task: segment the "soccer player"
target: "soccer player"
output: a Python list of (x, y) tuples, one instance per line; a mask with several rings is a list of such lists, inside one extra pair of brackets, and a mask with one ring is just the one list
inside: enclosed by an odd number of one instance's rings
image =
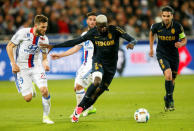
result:
[(157, 59), (161, 69), (163, 72), (165, 80), (165, 82), (166, 96), (164, 97), (165, 105), (165, 111), (171, 111), (175, 110), (174, 105), (173, 95), (175, 83), (175, 81), (177, 74), (179, 63), (179, 57), (178, 48), (179, 48), (186, 45), (187, 41), (183, 28), (179, 23), (173, 20), (173, 18), (174, 10), (169, 6), (167, 6), (162, 8), (161, 12), (162, 22), (153, 24), (150, 31), (149, 35), (150, 47), (149, 56), (153, 58), (154, 53), (153, 49), (154, 39), (154, 35), (157, 34), (158, 40), (158, 42), (156, 52)]
[[(80, 103), (83, 98), (85, 94), (85, 92), (84, 88), (87, 88), (92, 81), (91, 73), (92, 69), (92, 61), (93, 51), (94, 49), (92, 41), (88, 40), (87, 41), (80, 43), (82, 44), (77, 45), (70, 49), (65, 52), (57, 54), (51, 54), (51, 56), (53, 60), (58, 59), (62, 57), (68, 56), (73, 54), (77, 52), (83, 47), (84, 51), (84, 59), (83, 63), (77, 72), (75, 80), (74, 88), (76, 95), (77, 106)], [(88, 30), (95, 27), (96, 25), (96, 14), (93, 12), (91, 12), (87, 14), (87, 18)], [(88, 108), (88, 109), (83, 112), (83, 116), (87, 116), (89, 114), (96, 113), (96, 108), (95, 108), (92, 106)], [(81, 36), (82, 36), (88, 32), (83, 32)], [(72, 114), (71, 117), (73, 116)]]
[[(45, 71), (49, 71), (49, 69), (47, 57), (47, 50), (44, 49), (40, 49), (39, 45), (40, 43), (44, 43), (49, 44), (48, 38), (45, 34), (48, 24), (48, 19), (46, 16), (42, 15), (36, 15), (34, 21), (34, 27), (32, 28), (24, 28), (17, 31), (8, 44), (6, 48), (10, 61), (11, 61), (12, 71), (14, 73), (16, 85), (17, 88), (24, 98), (25, 102), (30, 102), (34, 93), (33, 90), (33, 86), (32, 82), (34, 82), (39, 88), (42, 95), (43, 115), (43, 123), (49, 124), (53, 124), (54, 122), (49, 118), (50, 108), (50, 99), (51, 101), (50, 95), (48, 91), (47, 84), (47, 80), (46, 76)], [(39, 55), (42, 50), (42, 63), (39, 59), (40, 59)], [(13, 50), (16, 48), (16, 51)]]
[(61, 44), (55, 45), (51, 45), (41, 44), (41, 47), (50, 49), (58, 47), (67, 47), (76, 45), (87, 40), (91, 40), (94, 46), (94, 51), (92, 65), (92, 83), (88, 88), (86, 93), (84, 97), (73, 113), (72, 122), (78, 122), (78, 119), (81, 113), (89, 107), (94, 104), (98, 97), (106, 90), (108, 90), (108, 86), (109, 86), (115, 74), (116, 70), (117, 62), (118, 58), (119, 40), (120, 36), (130, 42), (127, 46), (127, 48), (133, 49), (136, 42), (136, 40), (120, 28), (116, 26), (110, 25), (108, 25), (107, 17), (104, 15), (98, 15), (96, 18), (96, 27), (91, 29), (84, 35), (75, 39), (67, 41)]

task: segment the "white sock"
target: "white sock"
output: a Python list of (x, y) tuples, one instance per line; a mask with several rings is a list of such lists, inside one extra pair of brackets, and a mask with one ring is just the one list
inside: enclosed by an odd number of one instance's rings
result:
[(77, 105), (79, 105), (79, 104), (82, 100), (85, 94), (85, 90), (83, 89), (79, 90), (76, 90), (76, 95)]
[(43, 112), (43, 116), (48, 116), (50, 112), (50, 108), (51, 104), (50, 99), (50, 93), (49, 96), (47, 98), (43, 97), (42, 98)]

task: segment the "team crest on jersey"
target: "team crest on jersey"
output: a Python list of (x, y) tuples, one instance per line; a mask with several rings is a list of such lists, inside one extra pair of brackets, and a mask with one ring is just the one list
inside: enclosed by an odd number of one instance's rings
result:
[(108, 33), (108, 38), (111, 39), (112, 39), (112, 34), (110, 33)]
[(171, 30), (172, 35), (173, 34), (175, 34), (175, 29), (173, 27)]

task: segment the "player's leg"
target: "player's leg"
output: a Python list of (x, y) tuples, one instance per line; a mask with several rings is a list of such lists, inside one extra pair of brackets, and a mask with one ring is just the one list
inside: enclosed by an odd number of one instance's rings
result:
[(100, 85), (101, 86), (98, 86), (96, 90), (92, 96), (91, 95), (92, 101), (90, 104), (93, 105), (100, 95), (105, 91), (109, 91), (108, 86), (109, 88), (110, 83), (111, 83), (114, 76), (114, 73), (111, 72), (111, 73), (105, 71), (103, 77), (102, 81)]
[(51, 105), (51, 97), (47, 87), (47, 81), (45, 72), (40, 70), (40, 68), (38, 72), (36, 68), (33, 73), (33, 79), (36, 84), (40, 90), (42, 97), (43, 113), (43, 123), (49, 124), (53, 124), (54, 123), (49, 117)]
[(74, 112), (74, 116), (72, 118), (72, 122), (77, 122), (79, 117), (82, 112), (92, 105), (92, 103), (91, 105), (92, 101), (91, 97), (96, 90), (97, 88), (100, 84), (102, 80), (103, 70), (102, 65), (97, 63), (93, 63), (93, 71), (92, 75), (93, 81), (92, 83), (88, 88), (84, 97), (78, 106), (75, 110)]
[(84, 88), (86, 85), (85, 81), (84, 83), (83, 75), (85, 74), (84, 70), (83, 66), (84, 68), (83, 64), (78, 71), (75, 79), (74, 89), (76, 94), (76, 97), (77, 105), (80, 103), (83, 98), (85, 94), (85, 92)]
[(165, 83), (166, 95), (164, 98), (165, 104), (165, 111), (169, 110), (170, 104), (170, 102), (172, 99), (173, 83), (172, 80), (172, 71), (170, 67), (170, 64), (168, 60), (164, 58), (159, 58), (158, 61), (161, 68), (164, 74), (165, 79)]
[(97, 87), (99, 87), (102, 80), (102, 72), (98, 71), (94, 72), (92, 74), (93, 79), (93, 83), (89, 86), (83, 99), (78, 106), (82, 107), (83, 109), (84, 110), (85, 110), (93, 104), (91, 104), (92, 100), (92, 96), (96, 91), (97, 89), (98, 91)]
[[(77, 107), (83, 98), (85, 94), (85, 92), (84, 87), (83, 87), (79, 84), (77, 82), (78, 80), (76, 76), (74, 89), (76, 96), (76, 107)], [(70, 116), (71, 119), (73, 116), (73, 112)]]
[[(81, 115), (82, 116), (88, 116), (88, 115), (96, 113), (96, 108), (92, 105), (86, 109)], [(86, 86), (84, 87), (88, 87), (92, 82), (92, 74), (90, 73), (89, 77), (88, 75), (86, 79), (83, 79), (83, 83), (84, 82)]]
[(172, 60), (174, 61), (170, 61), (170, 65), (172, 72), (172, 81), (173, 85), (172, 90), (172, 98), (170, 102), (170, 106), (169, 110), (171, 111), (175, 110), (174, 103), (173, 95), (174, 93), (175, 81), (177, 74), (178, 70), (179, 60)]
[[(91, 77), (92, 63), (85, 63), (87, 64), (83, 64), (77, 72), (77, 74), (75, 80), (75, 85), (74, 83), (75, 87), (74, 88), (76, 95), (77, 106), (79, 105), (85, 94), (85, 88), (87, 88), (92, 81), (91, 82)], [(82, 113), (82, 116), (87, 116), (89, 114), (95, 113), (96, 111), (96, 109), (91, 106), (90, 108)], [(69, 116), (71, 117), (74, 115)]]
[(21, 71), (15, 74), (14, 74), (17, 90), (18, 88), (18, 92), (20, 92), (24, 98), (24, 99), (26, 102), (30, 102), (32, 99), (32, 92), (33, 92), (32, 88), (33, 84), (32, 86), (32, 80), (30, 76), (29, 75), (29, 70), (19, 70)]

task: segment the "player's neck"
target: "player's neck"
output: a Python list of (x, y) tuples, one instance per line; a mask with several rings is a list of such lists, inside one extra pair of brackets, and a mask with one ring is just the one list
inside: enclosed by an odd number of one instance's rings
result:
[(167, 29), (172, 25), (172, 20), (169, 24), (165, 25)]

